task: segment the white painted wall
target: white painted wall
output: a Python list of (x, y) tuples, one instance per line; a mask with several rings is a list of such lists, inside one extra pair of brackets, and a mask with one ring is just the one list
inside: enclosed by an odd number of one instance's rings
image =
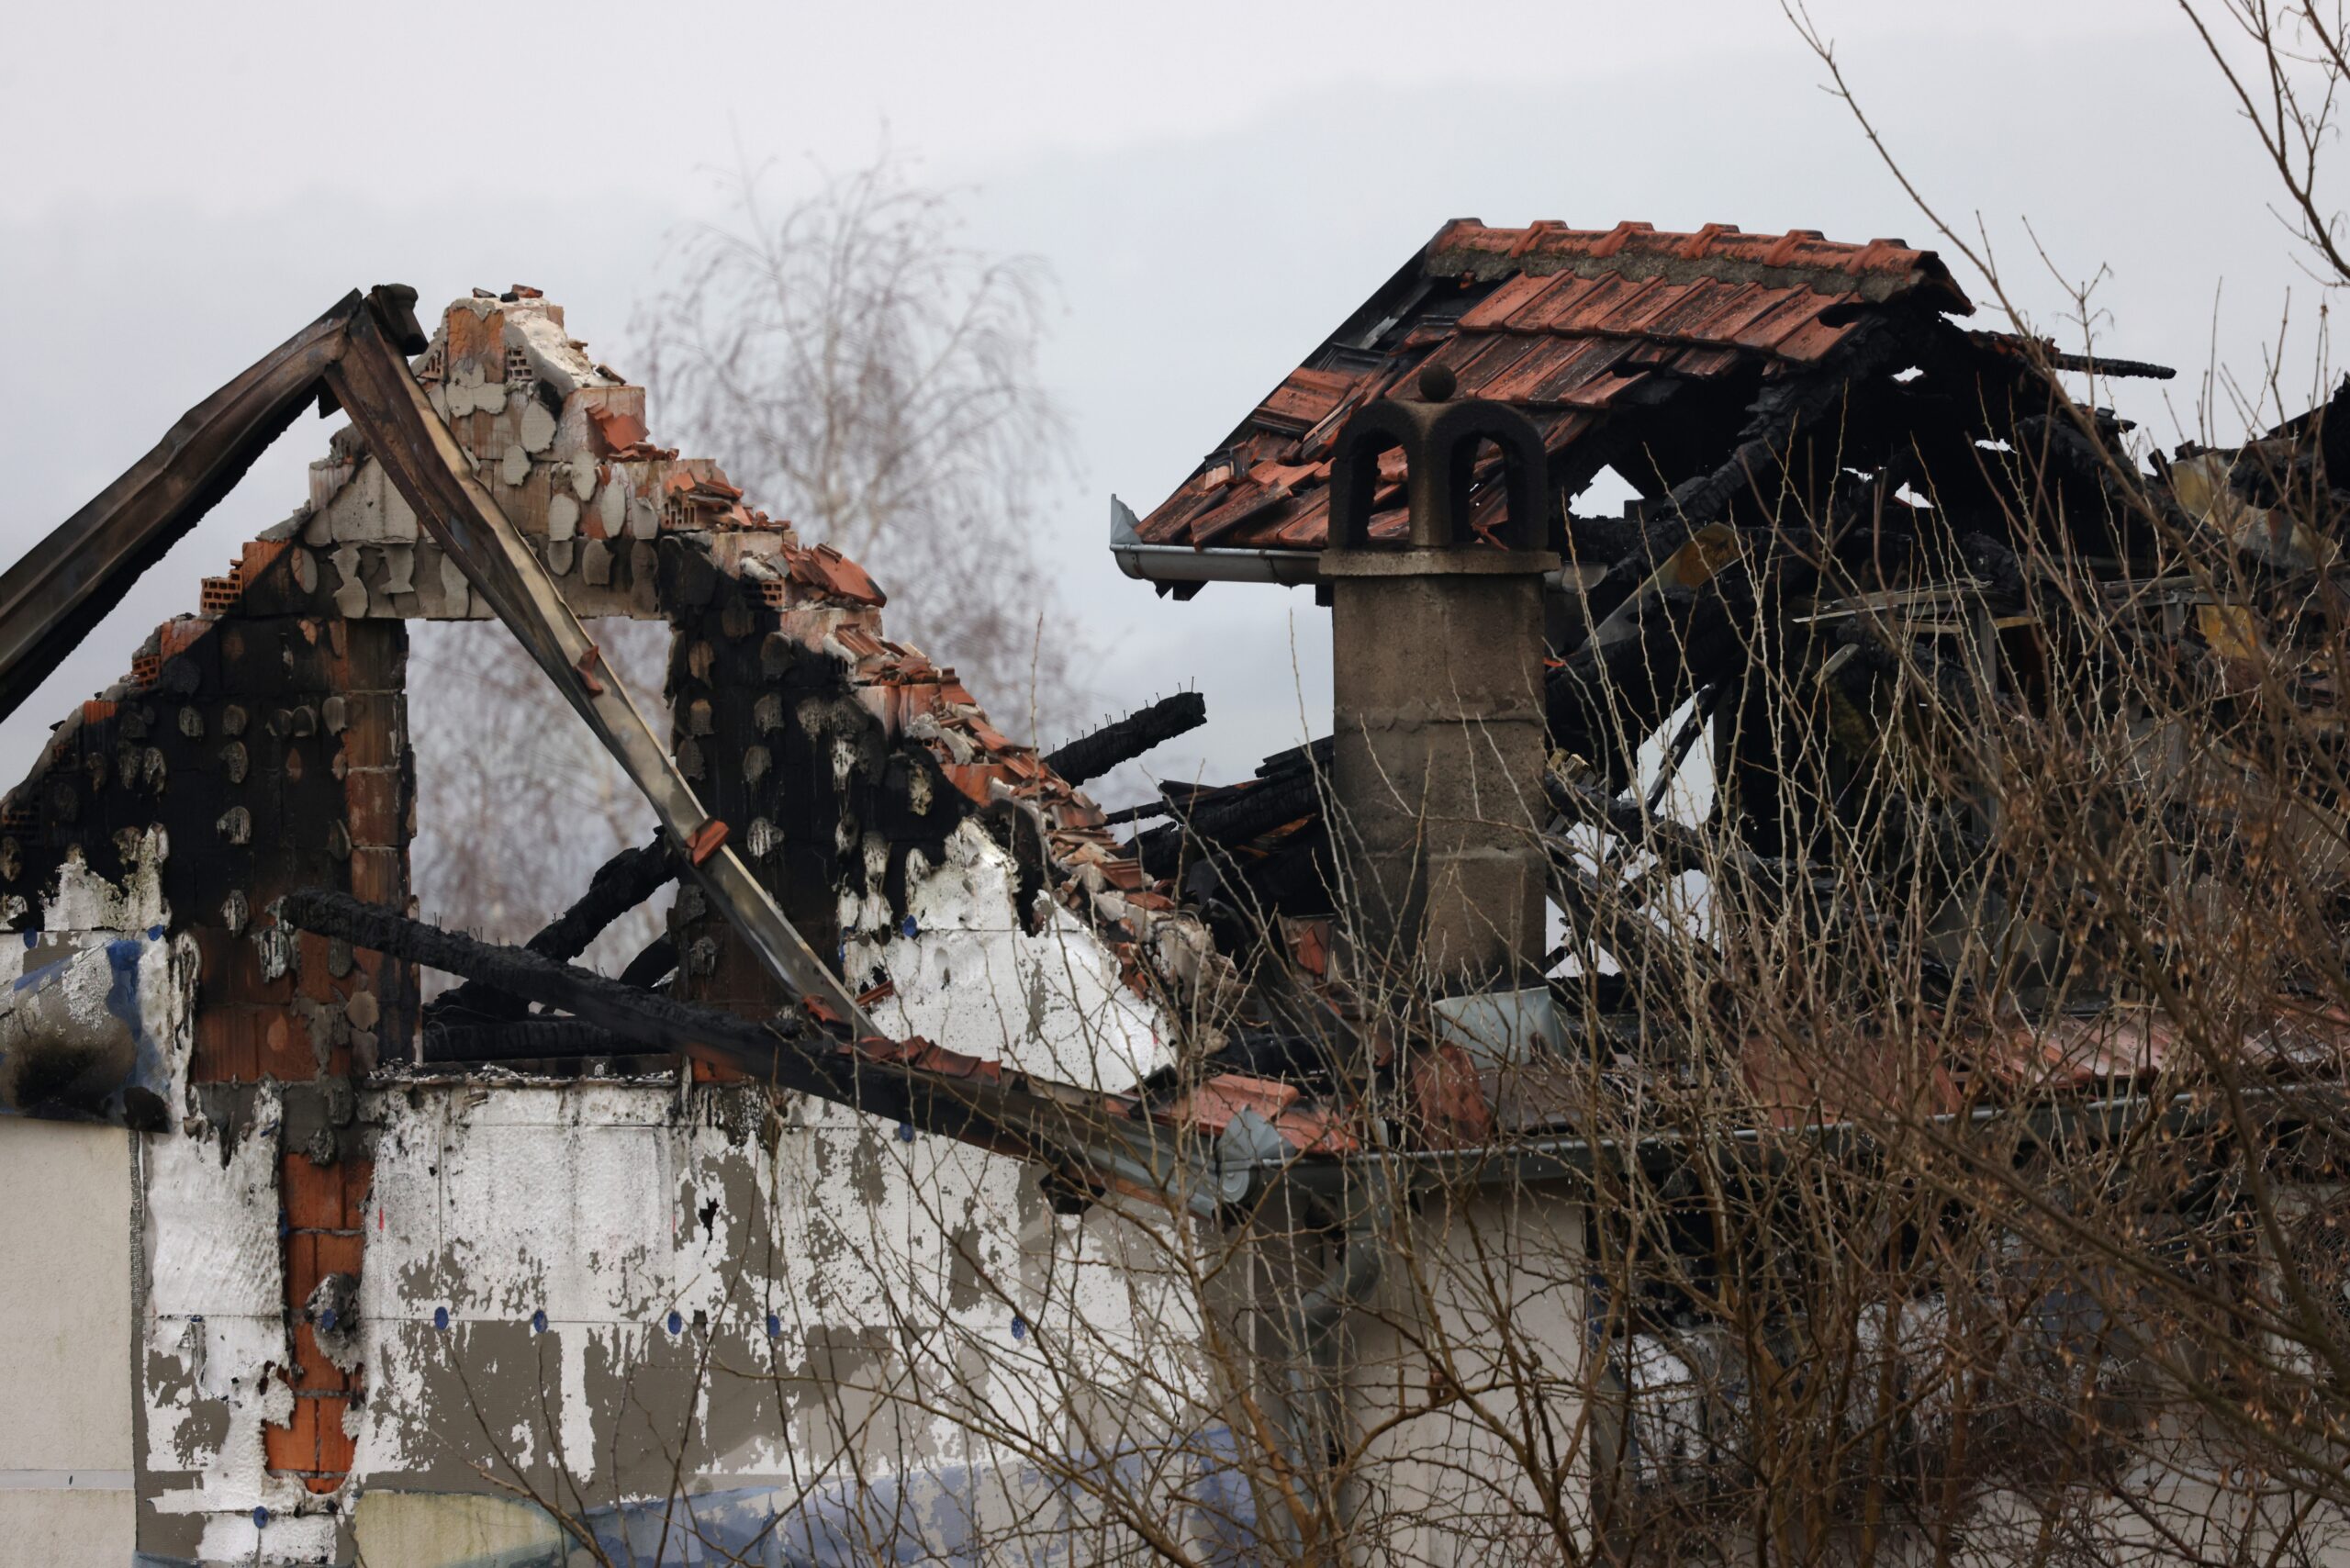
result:
[(129, 1559), (133, 1537), (131, 1361), (131, 1135), (117, 1128), (0, 1118), (0, 1561), (59, 1565), (100, 1564), (117, 1568)]

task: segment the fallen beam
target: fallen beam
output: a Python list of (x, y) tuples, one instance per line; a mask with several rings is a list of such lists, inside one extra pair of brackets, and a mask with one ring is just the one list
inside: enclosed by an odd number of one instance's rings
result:
[[(557, 961), (570, 960), (585, 950), (612, 922), (644, 902), (678, 874), (677, 857), (668, 843), (657, 837), (652, 844), (623, 850), (595, 871), (586, 893), (524, 944), (526, 950)], [(469, 1014), (484, 1019), (518, 1018), (527, 1004), (511, 996), (469, 981), (434, 999), (424, 1010), (428, 1036), (434, 1023)]]
[(652, 1051), (683, 1053), (766, 1079), (773, 1072), (789, 1087), (813, 1088), (804, 1068), (789, 1065), (806, 1050), (791, 1048), (814, 1032), (790, 1014), (765, 1025), (630, 987), (523, 948), (499, 946), (419, 922), (339, 892), (311, 890), (289, 893), (283, 902), (280, 919), (290, 925), (463, 977), (544, 1007), (561, 1010)]
[(1175, 823), (1144, 832), (1133, 841), (1135, 851), (1151, 875), (1162, 877), (1174, 874), (1186, 841), (1212, 845), (1240, 844), (1294, 821), (1320, 814), (1324, 808), (1322, 773), (1315, 769), (1303, 769), (1254, 783), (1250, 788), (1217, 792), (1196, 802), (1169, 801)]
[(795, 1091), (1015, 1159), (1041, 1161), (1076, 1180), (1212, 1214), (1222, 1178), (1201, 1166), (1215, 1157), (1214, 1145), (1194, 1148), (1134, 1114), (1138, 1104), (1076, 1085), (1041, 1081), (913, 1041), (840, 1040), (793, 1014), (761, 1023), (623, 984), (522, 949), (484, 942), (329, 890), (288, 893), (279, 903), (279, 919), (286, 925), (476, 980), (563, 1014), (650, 1053), (677, 1053), (733, 1070), (771, 1088)]

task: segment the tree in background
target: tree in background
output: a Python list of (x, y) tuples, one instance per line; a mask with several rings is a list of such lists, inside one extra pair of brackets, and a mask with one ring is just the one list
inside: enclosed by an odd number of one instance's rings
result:
[[(585, 725), (563, 704), (543, 673), (501, 623), (484, 622), (420, 622), (412, 628), (408, 724), (416, 756), (418, 801), (411, 875), (424, 913), (500, 941), (521, 942), (585, 890), (595, 869), (624, 847), (649, 842), (656, 823), (651, 809)], [(670, 639), (665, 623), (603, 620), (595, 632), (601, 654), (649, 715), (660, 700)], [(613, 923), (580, 961), (610, 973), (666, 927), (666, 893)]]
[(776, 216), (755, 173), (742, 175), (725, 219), (694, 228), (678, 246), (676, 275), (640, 317), (646, 383), (664, 431), (725, 458), (731, 478), (812, 542), (828, 543), (870, 566), (892, 593), (892, 625), (956, 666), (998, 713), (1047, 726), (1075, 711), (1074, 644), (1033, 533), (1038, 488), (1067, 462), (1065, 424), (1041, 383), (1038, 358), (1053, 285), (1048, 268), (1035, 256), (997, 257), (962, 242), (953, 197), (912, 183), (906, 162), (887, 153)]

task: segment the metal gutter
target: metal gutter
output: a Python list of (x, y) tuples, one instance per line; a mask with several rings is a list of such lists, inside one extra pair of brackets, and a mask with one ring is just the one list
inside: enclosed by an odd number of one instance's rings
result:
[[(1125, 576), (1139, 581), (1172, 584), (1203, 584), (1210, 582), (1255, 582), (1288, 587), (1315, 586), (1323, 582), (1320, 550), (1207, 547), (1145, 543), (1138, 537), (1136, 514), (1113, 494), (1111, 498), (1111, 552)], [(1543, 575), (1547, 590), (1578, 593), (1604, 574), (1603, 568), (1569, 565)]]
[(1319, 581), (1319, 552), (1248, 548), (1206, 548), (1144, 543), (1138, 536), (1136, 514), (1113, 494), (1111, 499), (1111, 550), (1122, 571), (1131, 578), (1157, 583), (1260, 582), (1290, 587), (1312, 585)]

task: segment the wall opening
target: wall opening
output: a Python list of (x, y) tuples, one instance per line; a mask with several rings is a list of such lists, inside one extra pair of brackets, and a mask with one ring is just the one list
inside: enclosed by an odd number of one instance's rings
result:
[[(657, 824), (651, 808), (506, 628), (494, 621), (412, 623), (408, 679), (408, 730), (417, 768), (416, 829), (411, 847), (411, 882), (423, 920), (502, 943), (520, 944), (585, 891), (595, 870), (620, 850), (650, 842)], [(670, 634), (666, 622), (605, 619), (591, 622), (591, 635), (658, 734), (669, 730), (663, 684)], [(610, 975), (665, 931), (673, 889), (616, 921), (576, 962)], [(421, 979), (427, 997), (453, 982), (428, 970)]]

